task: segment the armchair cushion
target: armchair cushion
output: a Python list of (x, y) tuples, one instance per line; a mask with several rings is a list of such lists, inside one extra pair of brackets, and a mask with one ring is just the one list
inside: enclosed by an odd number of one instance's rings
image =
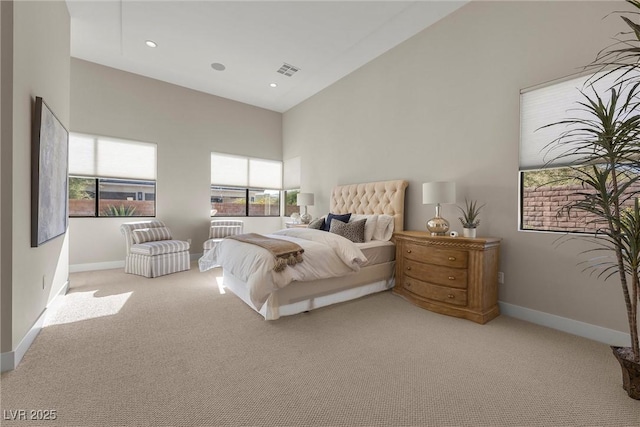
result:
[(161, 241), (155, 241), (132, 245), (130, 251), (133, 254), (138, 254), (152, 256), (173, 253), (177, 252), (188, 251), (190, 247), (189, 243), (185, 241), (173, 240), (165, 240)]
[(172, 238), (170, 230), (166, 227), (155, 227), (153, 228), (136, 229), (132, 231), (134, 243), (139, 244), (149, 242), (165, 240), (171, 240)]

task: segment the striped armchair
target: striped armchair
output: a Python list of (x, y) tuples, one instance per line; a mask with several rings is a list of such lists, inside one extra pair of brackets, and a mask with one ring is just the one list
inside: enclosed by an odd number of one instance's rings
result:
[(140, 275), (145, 277), (152, 278), (190, 269), (189, 243), (185, 241), (173, 240), (170, 231), (162, 221), (153, 220), (149, 221), (134, 222), (122, 224), (120, 229), (125, 238), (126, 246), (125, 273)]
[(203, 245), (203, 248), (205, 252), (210, 249), (214, 248), (216, 244), (226, 237), (243, 233), (243, 221), (239, 220), (212, 220), (211, 223), (209, 233), (209, 240), (205, 241)]

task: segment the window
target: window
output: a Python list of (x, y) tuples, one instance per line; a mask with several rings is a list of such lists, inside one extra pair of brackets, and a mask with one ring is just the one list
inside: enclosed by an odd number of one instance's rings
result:
[(289, 217), (294, 213), (300, 213), (300, 206), (297, 205), (297, 195), (300, 191), (301, 173), (301, 157), (295, 157), (284, 161), (284, 178), (283, 176), (285, 192), (284, 193), (284, 215)]
[(559, 210), (574, 196), (576, 190), (582, 190), (578, 183), (569, 179), (572, 175), (570, 167), (580, 167), (580, 155), (571, 152), (571, 146), (566, 144), (562, 146), (548, 145), (571, 127), (554, 126), (547, 128), (541, 127), (569, 118), (589, 118), (580, 108), (578, 103), (586, 100), (580, 91), (590, 96), (594, 93), (591, 84), (606, 104), (609, 100), (604, 96), (622, 74), (613, 72), (607, 75), (601, 73), (590, 79), (590, 75), (557, 81), (550, 84), (523, 90), (520, 97), (520, 122), (521, 128), (519, 161), (520, 177), (520, 229), (525, 230), (594, 233), (599, 226), (585, 212), (575, 212), (558, 214)]
[(282, 184), (282, 162), (278, 161), (250, 158), (239, 156), (217, 153), (211, 153), (211, 216), (280, 216), (280, 210), (281, 204), (280, 195)]
[(70, 217), (105, 217), (116, 216), (139, 217), (155, 217), (156, 181), (156, 145), (152, 144), (71, 133), (69, 140), (69, 207)]
[(294, 213), (300, 213), (300, 206), (297, 205), (297, 196), (300, 191), (298, 188), (294, 190), (287, 190), (284, 192), (285, 196), (285, 211), (284, 216), (290, 217)]

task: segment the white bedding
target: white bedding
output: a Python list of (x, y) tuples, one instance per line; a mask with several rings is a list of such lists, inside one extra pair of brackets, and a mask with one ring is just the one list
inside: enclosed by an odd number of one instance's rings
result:
[(278, 231), (267, 236), (297, 243), (304, 249), (303, 262), (286, 268), (281, 272), (272, 271), (275, 265), (275, 257), (267, 250), (258, 246), (237, 241), (233, 239), (225, 239), (203, 255), (199, 262), (201, 271), (218, 266), (248, 284), (250, 300), (258, 311), (272, 292), (289, 284), (293, 281), (308, 281), (341, 276), (358, 271), (368, 260), (356, 244), (341, 236), (323, 231), (311, 229), (292, 228)]

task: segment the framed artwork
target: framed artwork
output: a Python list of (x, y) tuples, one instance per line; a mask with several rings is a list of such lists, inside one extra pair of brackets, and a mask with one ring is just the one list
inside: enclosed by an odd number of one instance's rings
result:
[(68, 225), (68, 131), (57, 118), (41, 97), (36, 97), (32, 133), (31, 225), (31, 247), (37, 247), (65, 233)]

